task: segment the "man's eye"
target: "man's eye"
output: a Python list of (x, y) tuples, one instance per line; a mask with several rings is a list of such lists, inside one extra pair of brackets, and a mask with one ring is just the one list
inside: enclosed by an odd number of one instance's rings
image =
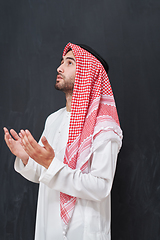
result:
[(73, 62), (69, 61), (68, 64), (71, 65), (72, 63)]

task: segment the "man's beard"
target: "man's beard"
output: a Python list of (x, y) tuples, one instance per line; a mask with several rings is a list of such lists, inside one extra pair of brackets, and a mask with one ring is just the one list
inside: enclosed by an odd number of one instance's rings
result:
[(73, 93), (74, 85), (74, 79), (72, 79), (66, 80), (65, 77), (61, 76), (63, 77), (63, 80), (60, 80), (64, 82), (60, 83), (62, 82), (56, 82), (55, 87), (55, 89), (62, 91), (65, 93)]

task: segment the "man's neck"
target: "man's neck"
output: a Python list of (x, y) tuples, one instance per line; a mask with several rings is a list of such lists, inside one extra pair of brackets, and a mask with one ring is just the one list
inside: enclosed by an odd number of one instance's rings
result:
[(71, 112), (71, 106), (72, 98), (72, 94), (70, 93), (66, 93), (66, 110), (69, 112)]

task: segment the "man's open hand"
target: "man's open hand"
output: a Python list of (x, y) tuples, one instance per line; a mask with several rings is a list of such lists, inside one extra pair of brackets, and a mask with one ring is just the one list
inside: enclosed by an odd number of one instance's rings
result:
[(43, 147), (39, 145), (28, 130), (21, 130), (19, 134), (19, 135), (21, 139), (21, 144), (26, 153), (33, 159), (38, 163), (46, 168), (48, 168), (55, 156), (54, 150), (53, 149), (49, 144), (47, 140), (44, 136), (41, 139), (41, 141), (44, 146)]
[(5, 132), (4, 138), (6, 142), (6, 143), (10, 150), (14, 155), (18, 157), (23, 161), (24, 165), (26, 165), (28, 161), (29, 157), (28, 155), (23, 148), (21, 144), (21, 140), (19, 136), (18, 135), (15, 130), (11, 129), (9, 133), (8, 129), (5, 126), (4, 129), (4, 134)]

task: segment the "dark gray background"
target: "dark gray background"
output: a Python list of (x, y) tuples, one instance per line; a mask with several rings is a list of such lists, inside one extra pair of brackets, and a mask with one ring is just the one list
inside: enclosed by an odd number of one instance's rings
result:
[(32, 240), (34, 235), (34, 229), (38, 186), (25, 180), (13, 170), (14, 157), (9, 151), (3, 139), (3, 126), (17, 130), (28, 128), (34, 136), (38, 140), (43, 129), (45, 120), (48, 115), (66, 104), (63, 93), (59, 92), (54, 89), (56, 69), (59, 65), (63, 48), (69, 42), (86, 44), (92, 47), (106, 59), (110, 67), (109, 76), (115, 97), (121, 124), (124, 134), (123, 147), (119, 155), (117, 168), (112, 193), (112, 240), (160, 240), (160, 112), (159, 108), (160, 98), (160, 66), (160, 0), (154, 0), (74, 0), (70, 1), (64, 0), (15, 0), (0, 0), (0, 128), (0, 180), (1, 184), (0, 203), (0, 240)]

